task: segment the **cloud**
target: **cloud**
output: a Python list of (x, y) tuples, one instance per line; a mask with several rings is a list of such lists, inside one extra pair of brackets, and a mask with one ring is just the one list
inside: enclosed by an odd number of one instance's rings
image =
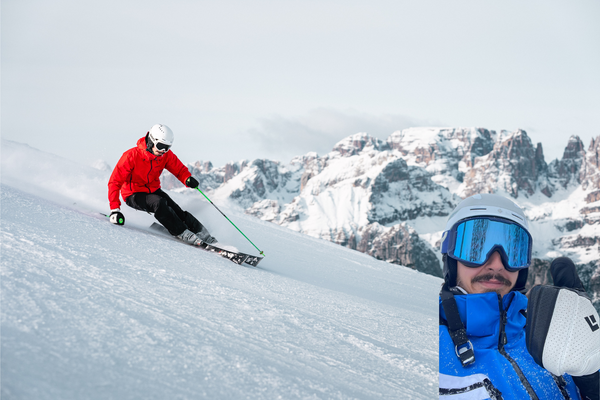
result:
[(352, 110), (343, 111), (331, 108), (316, 108), (304, 115), (289, 117), (277, 115), (259, 120), (259, 126), (248, 131), (261, 150), (269, 154), (277, 155), (283, 162), (282, 155), (288, 159), (311, 152), (316, 152), (321, 155), (328, 153), (339, 140), (356, 133), (364, 132), (381, 139), (385, 139), (395, 131), (417, 126), (430, 125), (432, 124), (399, 114), (392, 114), (374, 115)]

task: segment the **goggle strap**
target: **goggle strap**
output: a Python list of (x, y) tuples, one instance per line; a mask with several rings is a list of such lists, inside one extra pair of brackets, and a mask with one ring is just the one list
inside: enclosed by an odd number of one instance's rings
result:
[(441, 249), (441, 253), (445, 255), (448, 251), (449, 239), (451, 231), (444, 231), (442, 235)]
[(168, 149), (172, 146), (164, 143), (160, 142), (154, 138), (152, 134), (149, 131), (148, 133), (150, 139), (156, 148), (160, 150), (170, 150)]
[(457, 305), (454, 296), (448, 287), (447, 283), (444, 284), (440, 293), (440, 297), (448, 325), (448, 332), (455, 346), (456, 354), (464, 368), (465, 367), (475, 362), (474, 350), (472, 344), (469, 340), (466, 333), (466, 329), (460, 318)]

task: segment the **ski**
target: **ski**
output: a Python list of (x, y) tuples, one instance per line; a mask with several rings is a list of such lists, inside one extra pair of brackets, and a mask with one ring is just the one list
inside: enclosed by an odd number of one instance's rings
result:
[[(215, 253), (239, 265), (246, 264), (251, 266), (256, 267), (263, 257), (250, 255), (245, 253), (231, 251), (231, 250), (224, 249), (208, 244), (204, 243), (199, 246), (195, 246), (209, 252)], [(172, 237), (168, 230), (160, 224), (154, 222), (149, 228), (153, 230), (164, 234)]]
[[(240, 252), (238, 252), (220, 248), (217, 246), (209, 245), (204, 242), (201, 246), (195, 246), (207, 251), (217, 254), (239, 265), (245, 264), (256, 267), (264, 257), (262, 256), (256, 256)], [(173, 237), (164, 226), (155, 222), (150, 227), (151, 230), (183, 243), (183, 242), (178, 239)], [(108, 217), (108, 214), (96, 212), (92, 212), (92, 214)]]

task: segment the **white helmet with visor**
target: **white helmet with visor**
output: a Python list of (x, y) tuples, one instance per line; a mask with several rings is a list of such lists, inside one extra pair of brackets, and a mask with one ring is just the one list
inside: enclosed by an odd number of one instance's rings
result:
[(490, 194), (478, 194), (465, 199), (460, 203), (449, 217), (441, 242), (441, 253), (445, 255), (444, 270), (445, 279), (453, 283), (455, 278), (455, 262), (459, 261), (467, 267), (479, 267), (485, 264), (494, 252), (499, 252), (504, 266), (508, 271), (515, 271), (527, 269), (531, 263), (532, 258), (532, 240), (527, 220), (521, 208), (513, 201), (500, 195)]
[(169, 150), (173, 143), (174, 135), (172, 131), (168, 126), (161, 124), (157, 124), (152, 126), (148, 133), (149, 138), (153, 144), (158, 150), (165, 151)]

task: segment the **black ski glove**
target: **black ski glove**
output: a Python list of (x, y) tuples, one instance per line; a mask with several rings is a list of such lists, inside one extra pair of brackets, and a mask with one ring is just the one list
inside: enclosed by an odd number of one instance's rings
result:
[(199, 185), (199, 183), (194, 177), (190, 176), (185, 182), (186, 186), (190, 188), (196, 189)]
[(538, 364), (556, 375), (567, 373), (571, 375), (579, 389), (583, 399), (600, 400), (600, 344), (600, 333), (598, 315), (587, 295), (573, 263), (569, 258), (562, 257), (553, 260), (550, 269), (555, 286), (536, 286), (530, 290), (527, 314), (526, 341), (528, 350)]
[(124, 216), (120, 211), (120, 209), (113, 209), (115, 210), (111, 210), (111, 213), (109, 217), (110, 222), (117, 225), (124, 225), (125, 220)]
[(570, 258), (566, 257), (560, 257), (553, 261), (550, 267), (551, 276), (552, 276), (555, 287), (562, 287), (571, 288), (585, 293), (585, 289), (579, 277), (574, 264)]

